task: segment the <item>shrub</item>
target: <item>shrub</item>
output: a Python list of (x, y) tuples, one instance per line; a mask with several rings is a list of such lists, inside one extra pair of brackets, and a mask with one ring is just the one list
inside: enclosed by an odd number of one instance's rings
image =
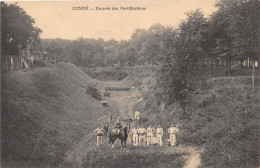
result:
[(94, 98), (98, 100), (101, 100), (102, 98), (102, 97), (101, 93), (99, 89), (97, 89), (95, 85), (91, 85), (87, 87), (86, 92), (86, 93), (90, 95)]

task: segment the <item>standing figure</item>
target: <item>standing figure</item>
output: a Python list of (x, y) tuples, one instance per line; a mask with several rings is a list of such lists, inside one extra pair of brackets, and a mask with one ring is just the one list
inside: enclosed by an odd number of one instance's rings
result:
[(129, 121), (127, 124), (128, 129), (128, 133), (129, 133), (131, 128), (130, 123)]
[(109, 120), (110, 124), (112, 121), (113, 115), (114, 114), (110, 113)]
[(136, 125), (133, 130), (132, 128), (132, 132), (133, 138), (132, 136), (133, 142), (133, 146), (138, 146), (138, 130)]
[(108, 124), (105, 124), (104, 127), (104, 135), (107, 136), (108, 128)]
[(102, 143), (102, 137), (104, 133), (104, 131), (102, 127), (101, 126), (100, 124), (97, 129), (93, 131), (97, 134), (97, 146), (96, 144), (97, 148), (100, 144), (101, 141)]
[(168, 132), (170, 135), (170, 144), (171, 146), (175, 146), (176, 142), (176, 133), (179, 132), (179, 129), (173, 126), (175, 125), (171, 124), (171, 126), (168, 130)]
[(119, 134), (122, 127), (122, 123), (121, 122), (120, 117), (117, 117), (117, 120), (116, 120), (114, 125), (116, 134)]
[(156, 130), (156, 133), (157, 141), (160, 147), (162, 147), (162, 141), (163, 131), (163, 127), (162, 129), (160, 125), (159, 124)]
[(138, 138), (137, 142), (138, 140), (137, 145), (138, 147), (140, 144), (140, 140), (139, 142), (140, 138), (139, 139), (140, 135), (139, 130), (140, 130), (140, 126), (137, 127), (138, 134)]
[(120, 128), (118, 129), (122, 128), (122, 124), (120, 118), (121, 117), (117, 117), (117, 121), (116, 119), (114, 126), (116, 127), (114, 128)]
[(152, 139), (153, 135), (154, 128), (150, 125), (147, 129), (147, 145), (148, 147)]
[(141, 112), (137, 111), (135, 113), (135, 118), (136, 120), (140, 120), (140, 113)]
[(139, 145), (141, 146), (145, 146), (145, 142), (146, 130), (143, 126), (143, 124), (139, 129), (138, 131), (139, 135)]

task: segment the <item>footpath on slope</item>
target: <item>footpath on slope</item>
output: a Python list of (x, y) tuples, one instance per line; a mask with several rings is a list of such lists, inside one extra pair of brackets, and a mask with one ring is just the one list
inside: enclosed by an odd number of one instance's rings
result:
[[(111, 97), (106, 97), (109, 106), (114, 106), (118, 108), (118, 109), (119, 110), (111, 112), (113, 113), (113, 122), (117, 116), (119, 116), (124, 120), (128, 120), (129, 118), (134, 119), (134, 114), (133, 107), (136, 102), (136, 96), (140, 94), (137, 89), (132, 89), (129, 91), (110, 91), (111, 95)], [(69, 162), (75, 164), (73, 165), (81, 166), (82, 164), (82, 158), (88, 153), (86, 152), (90, 151), (97, 146), (95, 145), (96, 141), (96, 137), (94, 133), (89, 133), (83, 138), (81, 142), (74, 147), (74, 150), (69, 153), (68, 156), (64, 162), (65, 164)], [(201, 161), (200, 156), (200, 151), (192, 147), (187, 147), (179, 146), (177, 147), (172, 148), (170, 147), (166, 148), (164, 152), (166, 154), (178, 153), (182, 154), (185, 153), (189, 154), (183, 157), (187, 160), (186, 161), (184, 167), (185, 168), (195, 168), (199, 167)], [(115, 85), (119, 86), (124, 84), (120, 81), (115, 81), (117, 82), (102, 82), (98, 87), (102, 89), (106, 86), (115, 86)], [(107, 123), (110, 112), (108, 112), (107, 115), (101, 117), (99, 122)], [(130, 138), (128, 138), (128, 144), (132, 143), (131, 142)], [(131, 123), (131, 129), (135, 125), (135, 121), (132, 125)], [(120, 143), (116, 143), (117, 146)]]

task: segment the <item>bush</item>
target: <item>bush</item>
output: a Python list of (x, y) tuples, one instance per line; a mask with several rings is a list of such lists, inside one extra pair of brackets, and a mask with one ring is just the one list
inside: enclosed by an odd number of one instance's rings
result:
[(91, 85), (87, 87), (86, 92), (86, 93), (90, 95), (94, 98), (98, 100), (101, 100), (102, 98), (102, 96), (100, 90), (96, 88), (96, 86)]

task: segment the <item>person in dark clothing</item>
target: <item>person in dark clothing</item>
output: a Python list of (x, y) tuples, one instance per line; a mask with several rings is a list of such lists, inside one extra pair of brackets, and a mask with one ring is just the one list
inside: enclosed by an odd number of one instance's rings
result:
[(108, 124), (105, 124), (104, 127), (104, 135), (107, 136), (108, 128)]

